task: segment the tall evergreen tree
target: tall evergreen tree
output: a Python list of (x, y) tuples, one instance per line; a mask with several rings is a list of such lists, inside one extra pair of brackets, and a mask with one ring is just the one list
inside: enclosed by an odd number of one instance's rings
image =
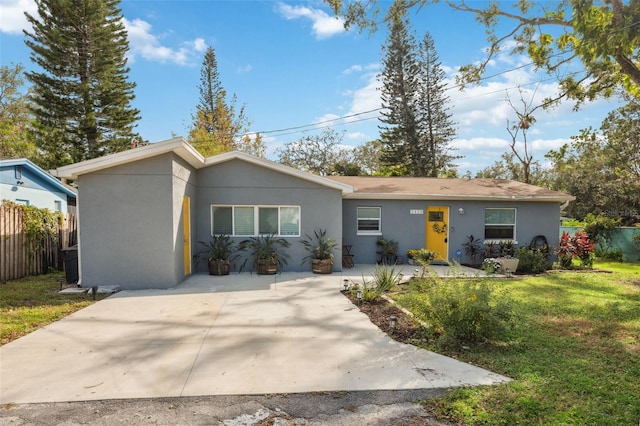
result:
[(419, 146), (419, 140), (416, 120), (418, 115), (417, 110), (418, 106), (414, 95), (417, 90), (418, 80), (418, 71), (416, 59), (416, 46), (415, 39), (409, 31), (409, 22), (406, 15), (407, 11), (405, 0), (394, 2), (391, 8), (388, 37), (383, 47), (385, 54), (383, 61), (383, 71), (379, 77), (382, 82), (381, 95), (383, 108), (380, 119), (385, 125), (381, 126), (381, 141), (383, 145), (383, 151), (381, 159), (384, 164), (395, 167), (394, 174), (405, 175), (419, 175), (416, 162), (420, 158), (416, 150)]
[(208, 47), (204, 56), (201, 71), (199, 90), (200, 95), (192, 128), (189, 133), (189, 139), (192, 144), (202, 155), (210, 156), (229, 151), (237, 150), (264, 157), (265, 151), (260, 134), (239, 136), (247, 132), (250, 123), (245, 115), (245, 109), (243, 105), (236, 115), (236, 97), (234, 93), (230, 102), (227, 102), (227, 93), (221, 83), (215, 51), (212, 47)]
[(450, 153), (454, 149), (450, 144), (455, 136), (455, 124), (452, 120), (447, 105), (449, 99), (445, 94), (445, 76), (431, 36), (427, 32), (421, 43), (417, 44), (407, 16), (407, 0), (396, 0), (392, 6), (389, 24), (389, 34), (383, 49), (385, 56), (383, 60), (383, 70), (381, 74), (383, 110), (381, 121), (387, 125), (381, 128), (381, 139), (384, 149), (382, 160), (386, 165), (392, 167), (392, 174), (435, 177), (446, 174), (447, 170), (455, 165), (451, 162), (457, 158)]
[(118, 0), (36, 0), (38, 17), (25, 13), (33, 28), (32, 32), (25, 31), (27, 45), (31, 50), (31, 60), (42, 69), (27, 73), (27, 77), (33, 84), (33, 110), (36, 120), (35, 134), (38, 146), (48, 159), (48, 165), (53, 167), (59, 165), (98, 157), (109, 153), (123, 150), (129, 147), (135, 123), (139, 118), (139, 111), (129, 105), (134, 98), (135, 84), (127, 80), (128, 71), (126, 55), (129, 47)]
[(442, 68), (433, 38), (427, 31), (419, 46), (418, 62), (419, 66), (418, 95), (418, 124), (420, 131), (421, 148), (419, 152), (424, 156), (419, 162), (421, 174), (434, 177), (444, 174), (447, 170), (455, 167), (454, 160), (462, 157), (451, 154), (458, 148), (452, 147), (451, 142), (456, 137), (456, 129), (448, 106), (449, 98), (446, 94), (445, 72)]

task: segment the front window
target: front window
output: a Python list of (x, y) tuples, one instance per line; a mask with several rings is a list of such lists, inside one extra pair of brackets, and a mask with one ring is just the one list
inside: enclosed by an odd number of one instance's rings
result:
[(233, 228), (229, 232), (230, 235), (245, 236), (251, 236), (255, 235), (255, 210), (253, 206), (237, 206), (233, 208), (234, 210), (234, 224)]
[(516, 213), (516, 209), (512, 208), (489, 208), (485, 210), (485, 239), (490, 240), (515, 240)]
[(357, 207), (357, 233), (361, 235), (368, 234), (381, 234), (381, 207)]
[(268, 234), (278, 234), (278, 207), (261, 207), (258, 209), (259, 213), (259, 235)]
[(280, 207), (279, 217), (280, 229), (279, 234), (283, 236), (300, 236), (300, 207)]
[(235, 236), (253, 236), (265, 234), (273, 234), (281, 236), (300, 236), (300, 206), (223, 206), (211, 205), (212, 235), (225, 234)]

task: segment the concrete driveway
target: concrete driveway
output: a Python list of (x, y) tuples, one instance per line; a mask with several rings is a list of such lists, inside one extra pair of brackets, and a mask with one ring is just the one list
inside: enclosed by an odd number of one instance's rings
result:
[(21, 403), (212, 395), (263, 394), (332, 391), (423, 389), (470, 385), (490, 385), (510, 379), (434, 353), (396, 342), (385, 335), (339, 292), (344, 276), (337, 274), (326, 276), (286, 273), (277, 276), (233, 275), (225, 277), (194, 275), (176, 289), (121, 292), (0, 348), (0, 403)]

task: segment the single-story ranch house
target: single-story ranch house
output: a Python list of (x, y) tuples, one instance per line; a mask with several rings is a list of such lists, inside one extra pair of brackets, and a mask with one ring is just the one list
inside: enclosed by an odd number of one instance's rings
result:
[[(399, 242), (399, 254), (405, 254), (408, 249), (426, 248), (439, 253), (440, 260), (471, 260), (458, 257), (463, 244), (471, 234), (483, 240), (517, 241), (518, 245), (528, 245), (535, 236), (544, 235), (550, 245), (557, 245), (561, 206), (574, 198), (566, 194), (508, 180), (392, 177), (321, 177), (239, 152), (230, 152), (205, 159), (182, 138), (173, 139), (58, 168), (56, 176), (77, 181), (78, 187), (80, 285), (86, 287), (101, 285), (119, 285), (121, 289), (169, 288), (177, 285), (193, 272), (204, 272), (207, 265), (194, 265), (193, 254), (199, 250), (198, 241), (208, 241), (212, 234), (228, 233), (237, 241), (265, 233), (274, 233), (290, 241), (288, 271), (310, 270), (300, 262), (306, 253), (300, 240), (317, 229), (323, 229), (342, 246), (349, 245), (355, 263), (372, 264), (377, 261), (376, 242), (381, 237)], [(333, 271), (341, 271), (341, 253), (337, 253)]]

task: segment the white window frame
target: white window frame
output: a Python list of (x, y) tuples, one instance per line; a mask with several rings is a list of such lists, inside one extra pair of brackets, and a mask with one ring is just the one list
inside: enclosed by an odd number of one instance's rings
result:
[[(356, 210), (356, 223), (357, 235), (382, 235), (382, 208), (379, 206), (358, 206)], [(378, 220), (378, 230), (360, 230), (360, 220)], [(360, 218), (358, 213), (360, 209), (376, 209), (380, 212), (377, 218), (372, 217), (370, 218)]]
[[(295, 238), (301, 236), (301, 207), (298, 205), (240, 205), (218, 204), (210, 204), (210, 229), (211, 235), (214, 235), (214, 221), (213, 208), (231, 208), (232, 228), (232, 232), (229, 236), (236, 237), (245, 237), (258, 236), (259, 224), (259, 214), (261, 208), (277, 208), (278, 214), (278, 228), (276, 236), (286, 238)], [(254, 209), (253, 222), (253, 234), (249, 235), (248, 234), (238, 235), (236, 234), (235, 213), (235, 208), (246, 208), (250, 207)], [(292, 208), (297, 209), (298, 222), (297, 231), (295, 234), (282, 234), (282, 221), (281, 210), (284, 208)]]
[[(484, 228), (485, 242), (513, 241), (517, 243), (516, 233), (517, 229), (517, 208), (509, 207), (493, 207), (491, 208), (485, 208), (485, 219)], [(512, 223), (486, 223), (486, 210), (512, 210), (514, 219)], [(513, 229), (513, 234), (512, 238), (486, 238), (486, 232), (487, 226), (511, 226)]]

